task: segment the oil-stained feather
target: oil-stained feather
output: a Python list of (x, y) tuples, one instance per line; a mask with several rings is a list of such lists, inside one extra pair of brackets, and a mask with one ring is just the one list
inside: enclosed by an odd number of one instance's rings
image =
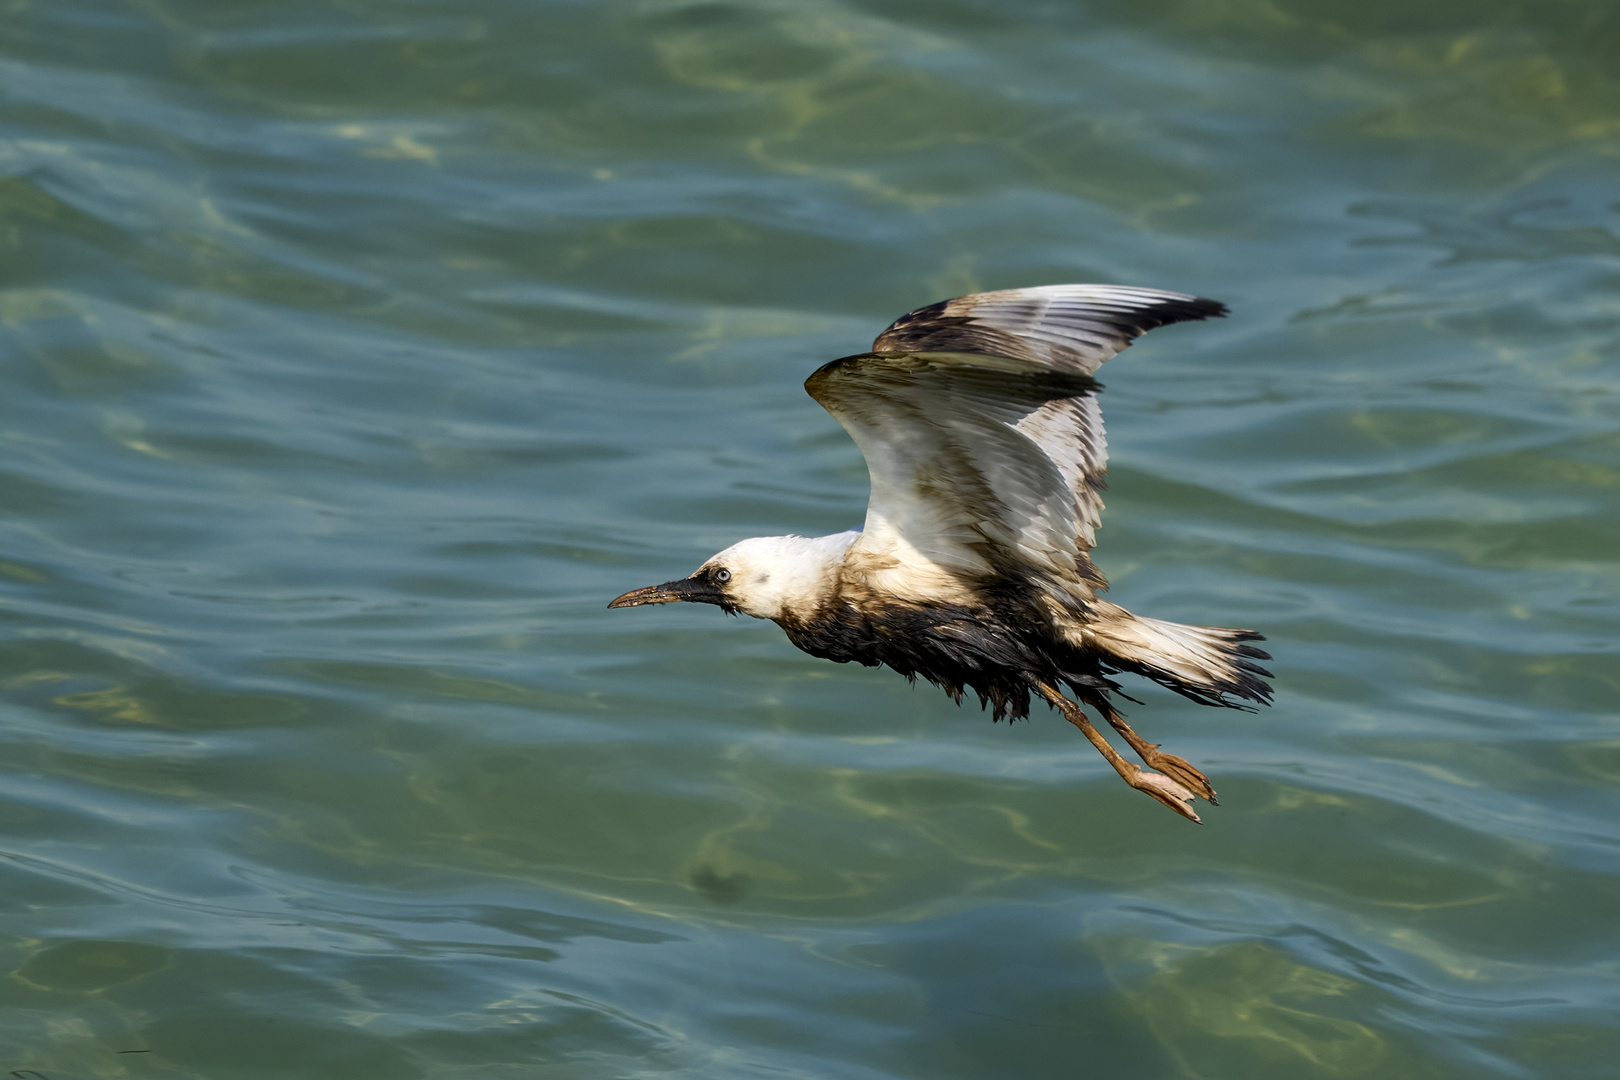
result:
[(1160, 290), (1103, 285), (1060, 285), (974, 294), (931, 305), (901, 316), (874, 341), (875, 353), (932, 351), (972, 353), (1028, 360), (1089, 375), (1146, 331), (1170, 323), (1224, 316), (1228, 309), (1218, 301)]
[[(1106, 584), (1085, 553), (1094, 545), (1106, 483), (1106, 439), (1091, 373), (1148, 329), (1178, 321), (1223, 315), (1225, 305), (1185, 294), (1117, 286), (1067, 285), (977, 294), (942, 302), (903, 316), (876, 339), (873, 352), (828, 363), (806, 382), (807, 391), (847, 429), (867, 459), (873, 487), (865, 530), (851, 555), (952, 574), (978, 577), (1007, 572), (1036, 573), (1082, 598)], [(905, 589), (901, 575), (892, 575), (887, 587)], [(938, 574), (916, 587), (938, 587)]]

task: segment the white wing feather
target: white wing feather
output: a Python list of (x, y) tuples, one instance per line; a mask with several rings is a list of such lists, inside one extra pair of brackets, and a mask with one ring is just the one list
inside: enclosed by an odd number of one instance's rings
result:
[(850, 551), (851, 565), (863, 567), (873, 585), (891, 594), (933, 600), (993, 574), (1023, 571), (1087, 599), (1102, 580), (1087, 558), (1100, 517), (1107, 444), (1090, 374), (1148, 328), (1225, 313), (1223, 305), (1183, 294), (1101, 285), (1069, 285), (976, 294), (910, 312), (879, 336), (871, 353), (835, 361), (812, 374), (805, 387), (849, 432), (867, 459), (872, 487), (864, 533)]

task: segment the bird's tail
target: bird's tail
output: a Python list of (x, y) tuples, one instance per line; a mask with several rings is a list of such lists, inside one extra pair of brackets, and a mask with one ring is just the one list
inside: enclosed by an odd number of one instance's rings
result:
[(1254, 661), (1271, 659), (1269, 654), (1245, 642), (1264, 640), (1263, 636), (1250, 630), (1194, 626), (1136, 616), (1121, 607), (1104, 602), (1093, 609), (1096, 620), (1085, 626), (1090, 645), (1103, 653), (1106, 660), (1118, 669), (1142, 675), (1202, 704), (1243, 708), (1227, 699), (1227, 695), (1267, 705), (1272, 699), (1272, 687), (1264, 680), (1272, 674)]

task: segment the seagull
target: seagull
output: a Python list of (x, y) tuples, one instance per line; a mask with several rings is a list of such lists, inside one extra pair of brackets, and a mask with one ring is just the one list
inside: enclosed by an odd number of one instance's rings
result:
[[(978, 293), (934, 304), (904, 315), (877, 337), (870, 352), (831, 361), (809, 377), (805, 389), (852, 437), (869, 466), (870, 498), (863, 526), (824, 537), (781, 536), (745, 539), (708, 559), (689, 577), (624, 593), (609, 608), (694, 601), (776, 622), (798, 648), (818, 658), (892, 668), (912, 681), (921, 676), (960, 704), (966, 687), (1000, 720), (1025, 718), (1034, 694), (1076, 726), (1126, 782), (1196, 823), (1195, 795), (1215, 805), (1216, 793), (1200, 769), (1138, 736), (1111, 705), (1111, 694), (1129, 698), (1113, 675), (1140, 675), (1202, 705), (1250, 710), (1243, 702), (1271, 704), (1267, 653), (1248, 643), (1265, 639), (1252, 630), (1185, 625), (1138, 616), (1100, 597), (1108, 582), (1090, 559), (1105, 490), (1106, 448), (1095, 371), (1144, 332), (1167, 324), (1225, 316), (1225, 304), (1187, 294), (1113, 285), (1069, 284)], [(1127, 761), (1095, 727), (1080, 705), (1089, 706), (1129, 744), (1147, 768)]]

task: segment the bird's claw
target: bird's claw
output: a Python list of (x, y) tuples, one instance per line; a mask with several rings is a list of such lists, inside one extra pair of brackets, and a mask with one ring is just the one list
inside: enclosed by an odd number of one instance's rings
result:
[(1131, 786), (1147, 794), (1193, 822), (1201, 824), (1201, 819), (1191, 806), (1194, 793), (1167, 775), (1136, 768), (1134, 774), (1126, 778)]
[(1218, 805), (1216, 793), (1205, 774), (1178, 755), (1158, 752), (1157, 744), (1149, 744), (1150, 749), (1141, 755), (1149, 768), (1164, 774), (1195, 795), (1204, 799), (1212, 805)]

